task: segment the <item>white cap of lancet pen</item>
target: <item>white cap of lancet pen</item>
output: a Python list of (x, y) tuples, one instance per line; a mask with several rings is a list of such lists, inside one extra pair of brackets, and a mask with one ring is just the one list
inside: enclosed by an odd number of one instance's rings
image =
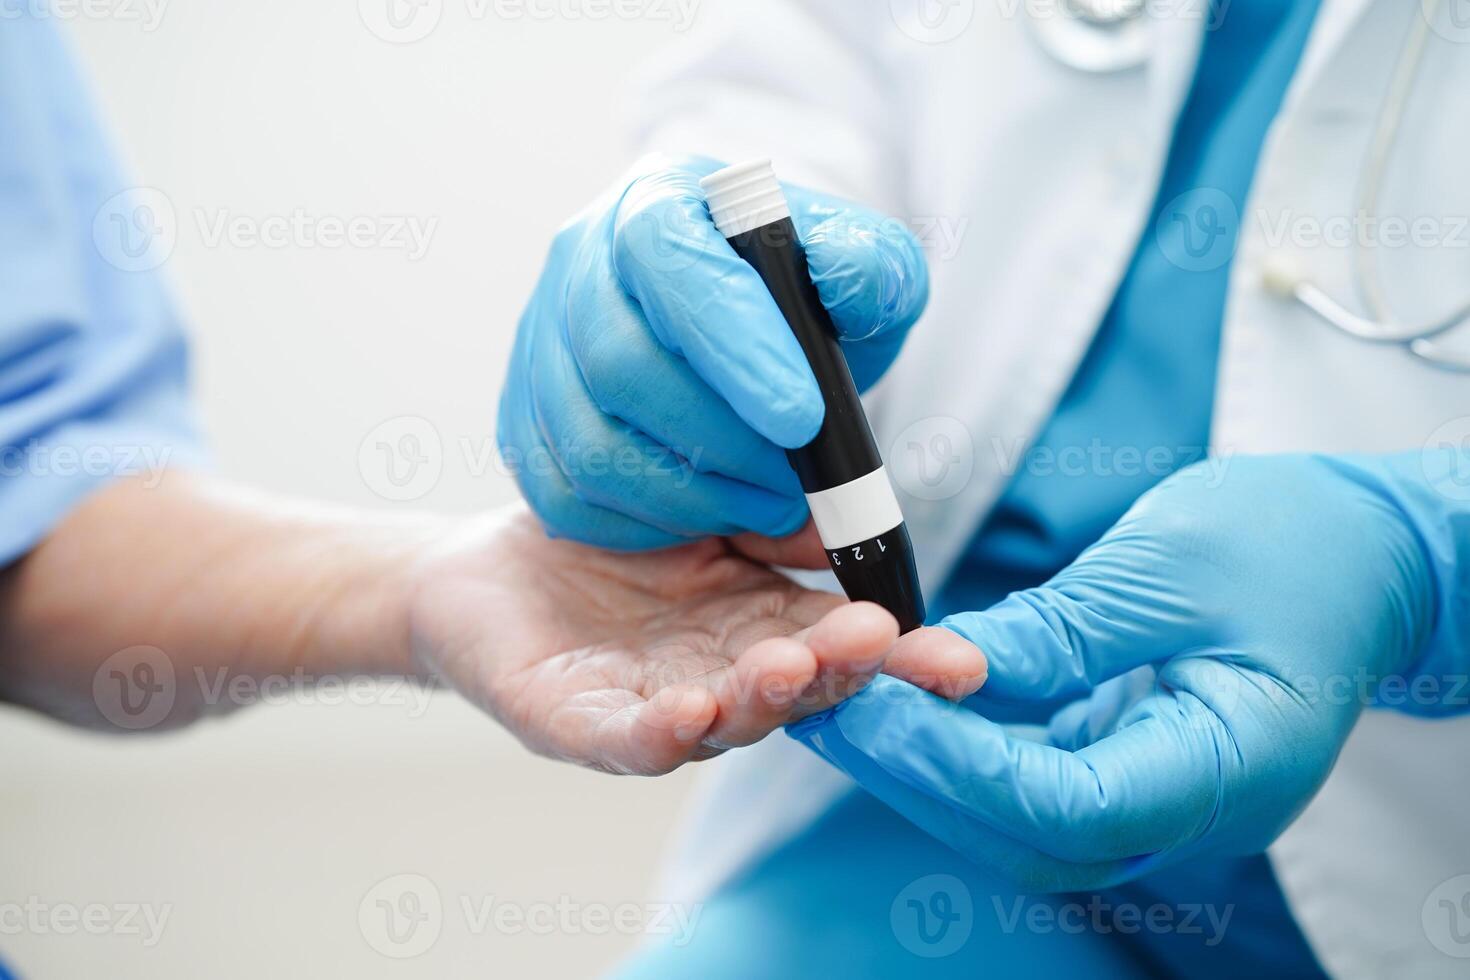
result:
[(790, 209), (770, 160), (758, 160), (727, 167), (702, 179), (699, 184), (705, 193), (714, 223), (724, 237), (731, 238), (790, 217)]

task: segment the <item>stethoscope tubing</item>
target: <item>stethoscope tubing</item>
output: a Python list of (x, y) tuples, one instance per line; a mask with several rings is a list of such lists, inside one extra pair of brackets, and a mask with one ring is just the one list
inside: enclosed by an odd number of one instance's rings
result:
[[(1285, 258), (1268, 259), (1262, 278), (1267, 290), (1300, 303), (1327, 325), (1361, 342), (1389, 346), (1402, 346), (1414, 356), (1447, 370), (1470, 371), (1470, 354), (1463, 355), (1441, 348), (1434, 339), (1470, 322), (1470, 301), (1432, 323), (1409, 326), (1400, 323), (1388, 300), (1376, 254), (1359, 245), (1353, 258), (1356, 288), (1368, 315), (1354, 313), (1304, 274), (1299, 274)], [(1444, 0), (1422, 0), (1422, 7), (1407, 36), (1378, 115), (1361, 170), (1358, 213), (1375, 215), (1389, 164), (1401, 130), (1405, 109), (1413, 93), (1435, 19)], [(1145, 16), (1146, 0), (1061, 0), (1060, 10), (1068, 22), (1099, 40), (1117, 35), (1119, 29)], [(1085, 56), (1081, 51), (1072, 51), (1070, 61), (1066, 45), (1054, 42), (1041, 45), (1056, 59), (1074, 69), (1096, 72), (1125, 70), (1137, 65), (1141, 51), (1114, 59)]]

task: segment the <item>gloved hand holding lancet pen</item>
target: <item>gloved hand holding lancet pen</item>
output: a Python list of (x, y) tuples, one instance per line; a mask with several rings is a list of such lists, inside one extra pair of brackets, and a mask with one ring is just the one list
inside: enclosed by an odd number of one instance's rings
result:
[[(648, 551), (696, 544), (728, 580), (733, 601), (745, 588), (732, 573), (755, 563), (814, 569), (834, 564), (854, 598), (871, 597), (886, 608), (899, 637), (878, 669), (948, 698), (963, 697), (984, 682), (986, 661), (977, 648), (946, 630), (918, 627), (924, 615), (897, 512), (856, 395), (888, 368), (928, 301), (928, 272), (919, 242), (900, 222), (833, 195), (792, 186), (780, 188), (789, 219), (784, 257), (757, 258), (759, 273), (717, 228), (699, 181), (726, 167), (710, 159), (656, 157), (643, 161), (559, 232), (519, 328), (498, 417), (500, 449), (548, 534), (615, 551)], [(835, 597), (802, 592), (773, 587), (765, 599), (785, 617), (791, 604), (831, 603)], [(818, 539), (792, 458), (803, 471), (827, 539), (848, 549), (835, 560)], [(799, 335), (772, 290), (788, 302), (794, 290), (808, 307)], [(869, 492), (841, 489), (855, 480)], [(831, 454), (812, 463), (811, 451)]]
[(831, 319), (818, 294), (785, 194), (769, 161), (760, 160), (727, 167), (701, 180), (715, 225), (738, 255), (757, 271), (798, 340), (820, 387), (825, 410), (822, 426), (812, 441), (787, 453), (800, 481), (833, 571), (850, 599), (874, 601), (891, 611), (905, 633), (923, 625), (925, 610), (909, 535)]
[[(848, 200), (790, 184), (779, 188), (796, 237), (786, 230), (787, 243), (806, 252), (759, 263), (768, 277), (784, 264), (788, 307), (794, 296), (806, 309), (799, 334), (757, 269), (740, 256), (717, 227), (699, 182), (727, 165), (699, 156), (643, 160), (558, 233), (519, 329), (500, 405), (498, 443), (525, 496), (552, 535), (620, 552), (661, 549), (712, 536), (730, 538), (762, 560), (817, 569), (833, 562), (814, 532), (795, 536), (810, 519), (805, 491), (829, 490), (880, 467), (854, 395), (883, 375), (928, 302), (929, 274), (921, 245), (902, 223)], [(829, 493), (814, 500), (835, 550), (884, 537), (877, 554), (891, 556), (897, 509), (888, 503), (852, 535), (833, 527), (836, 513)], [(800, 448), (797, 465), (832, 480), (802, 485), (787, 454)], [(851, 580), (874, 553), (867, 549), (836, 568)], [(828, 366), (819, 375), (799, 336), (828, 338), (813, 347)], [(829, 457), (809, 468), (799, 460), (819, 449)]]

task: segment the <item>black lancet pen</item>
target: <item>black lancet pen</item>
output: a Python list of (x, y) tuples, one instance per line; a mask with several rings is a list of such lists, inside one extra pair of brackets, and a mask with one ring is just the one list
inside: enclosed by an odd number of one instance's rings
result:
[(754, 161), (725, 168), (701, 180), (715, 225), (741, 258), (757, 271), (802, 347), (825, 400), (825, 419), (813, 442), (787, 453), (806, 495), (815, 524), (834, 572), (849, 599), (873, 601), (891, 611), (905, 633), (924, 625), (925, 609), (908, 531), (831, 321), (811, 279), (806, 258), (784, 194), (769, 161)]

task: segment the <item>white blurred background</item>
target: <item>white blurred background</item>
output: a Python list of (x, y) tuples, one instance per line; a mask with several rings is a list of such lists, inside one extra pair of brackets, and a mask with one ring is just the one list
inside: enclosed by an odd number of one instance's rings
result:
[[(697, 0), (652, 4), (643, 18), (530, 17), (557, 5), (441, 0), (251, 0), (99, 0), (56, 7), (129, 172), (172, 206), (176, 243), (165, 266), (195, 339), (196, 392), (221, 472), (259, 485), (357, 505), (468, 510), (510, 501), (515, 489), (486, 456), (513, 329), (554, 228), (608, 184), (630, 161), (617, 116), (629, 77), (651, 55), (698, 39)], [(0, 787), (0, 898), (9, 903), (143, 905), (169, 915), (156, 945), (145, 935), (36, 934), (0, 926), (0, 953), (24, 976), (36, 978), (590, 976), (612, 965), (640, 940), (615, 928), (536, 934), (477, 923), (462, 910), (498, 902), (616, 908), (650, 903), (655, 863), (691, 781), (687, 773), (655, 781), (603, 777), (531, 757), (502, 731), (448, 694), (429, 702), (259, 707), (178, 735), (108, 741), (0, 708), (7, 763)], [(438, 941), (416, 958), (394, 959), (376, 952), (359, 927), (358, 908), (375, 884), (401, 873), (427, 877), (445, 904)], [(360, 467), (359, 449), (381, 423), (406, 416), (428, 420), (443, 443), (443, 471), (404, 505), (373, 492), (384, 476)], [(391, 243), (339, 248), (299, 239), (280, 247), (213, 232), (225, 220), (256, 228), (298, 214), (309, 220), (370, 218), (384, 235), (399, 216), (430, 232), (421, 258)]]

